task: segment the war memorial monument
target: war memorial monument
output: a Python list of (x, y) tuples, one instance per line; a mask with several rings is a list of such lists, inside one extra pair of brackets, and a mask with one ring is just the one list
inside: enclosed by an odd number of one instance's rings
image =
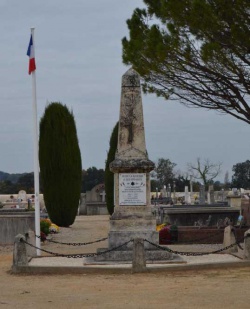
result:
[[(100, 255), (96, 259), (99, 261), (131, 261), (133, 252), (133, 242), (128, 241), (139, 238), (144, 240), (145, 239), (155, 244), (159, 244), (159, 234), (156, 230), (156, 219), (152, 212), (150, 197), (150, 173), (154, 168), (154, 164), (148, 157), (145, 140), (143, 113), (141, 93), (140, 78), (137, 72), (131, 68), (122, 77), (118, 141), (118, 145), (114, 161), (110, 163), (110, 169), (114, 174), (114, 212), (110, 219), (110, 229), (108, 237), (108, 249), (116, 248), (127, 242), (130, 242), (116, 250)], [(144, 242), (146, 259), (147, 261), (166, 260), (172, 260), (174, 257), (170, 252), (157, 250), (154, 246), (147, 242)], [(107, 249), (98, 249), (99, 252), (106, 251)]]

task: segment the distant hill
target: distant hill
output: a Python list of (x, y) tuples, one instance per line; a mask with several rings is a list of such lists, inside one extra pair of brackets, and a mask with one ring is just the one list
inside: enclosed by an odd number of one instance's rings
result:
[(20, 177), (26, 174), (27, 173), (19, 174), (12, 174), (6, 173), (2, 171), (0, 171), (0, 181), (5, 181), (7, 180), (12, 182), (13, 183), (17, 183)]

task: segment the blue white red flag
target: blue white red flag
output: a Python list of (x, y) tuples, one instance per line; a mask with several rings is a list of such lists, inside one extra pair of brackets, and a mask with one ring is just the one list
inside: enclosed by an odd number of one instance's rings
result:
[(28, 73), (30, 74), (34, 71), (36, 70), (35, 55), (33, 42), (32, 33), (30, 39), (30, 40), (27, 52), (27, 56), (29, 56), (29, 68)]

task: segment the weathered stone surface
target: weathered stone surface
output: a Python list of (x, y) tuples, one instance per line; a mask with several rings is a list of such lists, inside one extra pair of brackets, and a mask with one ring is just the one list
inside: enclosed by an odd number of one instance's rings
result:
[[(229, 246), (234, 243), (236, 242), (235, 236), (234, 233), (234, 227), (230, 225), (224, 229), (224, 235), (223, 246), (225, 247)], [(233, 246), (233, 247), (226, 250), (225, 251), (225, 252), (232, 253), (238, 252), (237, 245)]]
[(28, 258), (26, 248), (26, 244), (21, 240), (25, 240), (25, 236), (20, 234), (19, 234), (15, 237), (14, 244), (13, 257), (13, 261), (12, 270), (15, 271), (17, 270), (18, 266), (27, 266), (28, 264)]
[[(146, 239), (155, 244), (159, 244), (159, 234), (156, 230), (156, 218), (152, 213), (150, 191), (150, 176), (149, 172), (154, 169), (154, 163), (148, 159), (145, 141), (143, 114), (140, 83), (140, 77), (133, 69), (129, 69), (122, 77), (122, 84), (119, 125), (118, 140), (118, 146), (114, 161), (110, 163), (110, 169), (114, 174), (114, 184), (115, 190), (114, 195), (115, 205), (114, 212), (110, 219), (110, 230), (108, 238), (108, 248), (101, 251), (110, 250), (122, 245), (130, 240), (139, 238)], [(96, 261), (132, 261), (133, 247), (133, 241), (114, 251), (96, 257)], [(144, 246), (146, 253), (146, 259), (155, 260), (167, 260), (172, 258), (172, 255), (165, 251), (155, 250), (154, 246), (145, 241)]]
[[(35, 232), (31, 230), (27, 230), (29, 231), (25, 234), (25, 240), (29, 243), (34, 246), (36, 246), (36, 241)], [(26, 245), (26, 250), (28, 258), (29, 257), (33, 257), (37, 256), (36, 248), (32, 247), (33, 246)]]
[[(133, 258), (133, 250), (129, 250), (127, 251), (113, 251), (100, 255), (95, 258), (95, 260), (99, 262), (102, 261), (125, 262), (124, 261), (128, 262), (132, 262)], [(165, 261), (172, 260), (176, 257), (173, 254), (166, 251), (154, 250), (145, 250), (145, 254), (146, 262), (151, 263), (149, 262)], [(108, 250), (106, 249), (98, 249), (98, 252), (102, 252)]]
[[(110, 231), (109, 234), (108, 241), (109, 245), (109, 249), (115, 248), (127, 242), (132, 239), (139, 238), (147, 239), (149, 241), (153, 243), (158, 244), (159, 242), (159, 234), (157, 231), (153, 230), (149, 230), (143, 229), (145, 230), (135, 231), (131, 230), (125, 231)], [(119, 249), (120, 250), (122, 251), (127, 250), (132, 250), (133, 246), (133, 245), (132, 241), (126, 245)], [(155, 247), (146, 242), (145, 245), (145, 249), (148, 250), (155, 250)]]
[(132, 271), (133, 273), (144, 272), (146, 271), (146, 259), (144, 247), (144, 240), (140, 238), (135, 238), (133, 244), (133, 252), (132, 267)]
[(35, 230), (35, 222), (34, 218), (35, 214), (34, 212), (27, 212), (20, 209), (16, 209), (18, 210), (12, 210), (8, 212), (1, 211), (0, 214), (0, 245), (13, 245), (14, 241), (16, 235), (21, 234), (25, 234), (29, 229), (34, 230)]
[(120, 173), (125, 172), (149, 172), (154, 169), (154, 163), (148, 159), (145, 140), (144, 125), (142, 103), (140, 83), (140, 77), (136, 71), (131, 68), (122, 76), (122, 85), (120, 109), (118, 144), (117, 152), (114, 161), (110, 163), (110, 167), (111, 171)]
[(110, 221), (110, 231), (140, 231), (145, 229), (155, 231), (155, 219), (153, 218), (147, 219), (149, 220), (132, 218), (133, 219), (111, 220)]
[(250, 229), (246, 231), (244, 235), (244, 237), (246, 237), (244, 241), (244, 258), (248, 260), (250, 260)]
[(137, 171), (144, 172), (149, 172), (153, 170), (154, 168), (154, 164), (152, 161), (143, 159), (138, 159), (122, 160), (118, 158), (116, 159), (110, 163), (110, 170), (113, 172), (118, 172), (116, 171), (123, 172), (139, 172)]

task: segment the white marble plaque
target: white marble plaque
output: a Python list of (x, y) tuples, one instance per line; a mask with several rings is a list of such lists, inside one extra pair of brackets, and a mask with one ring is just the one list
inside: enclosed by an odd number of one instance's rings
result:
[(120, 174), (119, 175), (119, 204), (120, 206), (139, 205), (146, 205), (146, 173), (122, 173)]

